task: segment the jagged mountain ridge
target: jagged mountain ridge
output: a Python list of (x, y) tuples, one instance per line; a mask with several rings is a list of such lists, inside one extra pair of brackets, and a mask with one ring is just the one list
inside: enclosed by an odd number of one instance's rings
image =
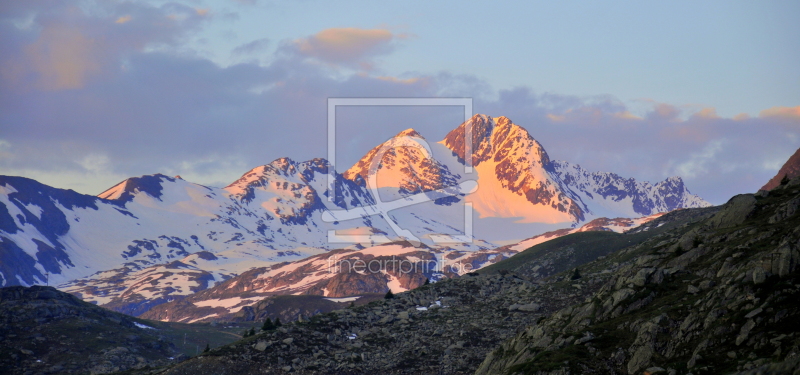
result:
[(456, 155), (461, 163), (467, 161), (465, 153), (467, 149), (467, 129), (471, 128), (472, 140), (471, 164), (477, 170), (479, 187), (477, 192), (470, 200), (482, 216), (518, 216), (530, 221), (564, 222), (568, 221), (581, 222), (586, 219), (589, 208), (579, 200), (572, 190), (554, 175), (552, 162), (541, 144), (537, 141), (524, 129), (505, 117), (491, 118), (485, 115), (475, 115), (471, 119), (450, 132), (445, 138), (442, 143)]
[[(601, 172), (590, 172), (568, 162), (551, 160), (541, 144), (532, 137), (529, 132), (505, 117), (493, 118), (483, 115), (476, 115), (449, 133), (442, 142), (463, 164), (465, 160), (466, 128), (472, 128), (472, 165), (477, 169), (479, 177), (479, 189), (471, 200), (483, 216), (517, 215), (528, 221), (540, 221), (549, 216), (563, 221), (570, 220), (577, 223), (599, 217), (614, 217), (619, 216), (636, 217), (671, 211), (678, 208), (703, 207), (710, 205), (697, 196), (690, 193), (680, 177), (672, 177), (655, 184), (622, 177), (613, 173)], [(481, 190), (481, 183), (485, 183), (490, 189)]]
[[(24, 177), (0, 176), (0, 242), (3, 250), (0, 254), (0, 279), (4, 285), (44, 283), (48, 272), (50, 282), (56, 284), (128, 264), (136, 269), (180, 259), (196, 252), (211, 251), (221, 260), (215, 281), (242, 271), (234, 265), (236, 260), (251, 260), (264, 265), (304, 257), (329, 248), (328, 229), (360, 230), (370, 233), (391, 234), (391, 228), (379, 216), (363, 217), (340, 223), (326, 223), (319, 218), (324, 210), (348, 209), (371, 203), (371, 195), (361, 186), (335, 173), (336, 195), (333, 201), (327, 200), (328, 163), (323, 158), (300, 163), (282, 157), (270, 164), (253, 169), (236, 182), (223, 189), (208, 187), (158, 174), (127, 179), (96, 197), (50, 187)], [(404, 225), (420, 231), (424, 228), (447, 232), (451, 228), (432, 219), (423, 221), (411, 215), (396, 216)]]
[[(475, 227), (483, 228), (482, 218), (513, 218), (522, 222), (545, 222), (554, 225), (574, 225), (597, 217), (597, 211), (632, 217), (683, 207), (700, 206), (706, 202), (690, 194), (678, 177), (653, 185), (607, 173), (590, 173), (568, 163), (551, 161), (543, 147), (526, 130), (507, 119), (477, 115), (448, 134), (442, 142), (430, 144), (413, 129), (406, 130), (371, 151), (344, 174), (336, 173), (324, 158), (299, 163), (285, 157), (248, 171), (238, 180), (221, 190), (158, 174), (127, 179), (95, 197), (48, 187), (32, 180), (15, 177), (0, 177), (0, 242), (2, 285), (50, 282), (98, 303), (111, 304), (124, 311), (131, 311), (191, 294), (255, 267), (266, 267), (277, 262), (297, 260), (347, 245), (331, 243), (330, 230), (342, 236), (358, 237), (365, 246), (404, 239), (395, 232), (396, 227), (418, 234), (425, 246), (459, 251), (489, 249), (496, 246), (479, 240), (461, 245), (437, 242), (434, 234), (460, 235), (465, 229), (463, 202), (472, 203), (481, 217)], [(369, 183), (372, 161), (380, 150), (386, 151), (375, 169), (379, 200), (398, 200), (400, 207), (383, 216), (367, 209), (377, 200)], [(463, 142), (467, 127), (473, 131), (473, 164), (477, 173), (465, 173)], [(478, 180), (475, 194), (463, 189), (471, 179)], [(421, 198), (425, 202), (402, 208), (404, 200)], [(521, 232), (518, 238), (528, 237), (531, 232)], [(337, 220), (323, 220), (328, 213)], [(139, 308), (128, 302), (138, 300)], [(331, 176), (334, 189), (328, 187)]]

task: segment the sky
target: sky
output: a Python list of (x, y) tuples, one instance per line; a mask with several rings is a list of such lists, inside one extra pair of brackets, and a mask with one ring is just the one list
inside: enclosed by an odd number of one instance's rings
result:
[[(35, 0), (0, 2), (0, 174), (30, 177), (55, 187), (96, 195), (127, 177), (162, 173), (213, 186), (226, 186), (251, 169), (283, 156), (298, 161), (327, 156), (327, 99), (333, 97), (472, 97), (474, 112), (507, 117), (528, 130), (553, 159), (576, 163), (588, 169), (654, 182), (681, 175), (690, 191), (718, 205), (735, 194), (753, 192), (769, 180), (800, 144), (800, 12), (798, 1), (631, 1), (597, 2), (316, 1), (216, 0), (156, 1), (91, 1)], [(337, 111), (337, 170), (344, 171), (374, 146), (405, 129), (414, 128), (430, 141), (438, 141), (463, 121), (463, 107), (347, 108)]]

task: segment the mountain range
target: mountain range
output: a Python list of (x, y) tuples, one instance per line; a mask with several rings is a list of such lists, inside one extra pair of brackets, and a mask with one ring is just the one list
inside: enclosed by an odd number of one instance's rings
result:
[[(160, 174), (129, 178), (95, 197), (52, 187), (24, 177), (0, 176), (0, 286), (52, 284), (99, 304), (117, 304), (119, 311), (140, 314), (157, 305), (219, 285), (224, 281), (247, 274), (274, 275), (279, 264), (328, 258), (335, 250), (359, 256), (380, 248), (382, 256), (400, 256), (416, 261), (431, 260), (442, 269), (450, 259), (466, 262), (476, 269), (509, 256), (518, 250), (498, 249), (498, 243), (515, 243), (542, 232), (530, 228), (573, 228), (602, 217), (636, 218), (684, 208), (709, 206), (707, 202), (690, 193), (678, 176), (653, 184), (605, 172), (590, 172), (567, 162), (551, 160), (541, 144), (524, 129), (507, 118), (476, 115), (450, 132), (440, 143), (430, 143), (412, 128), (404, 131), (370, 151), (352, 167), (339, 174), (325, 158), (299, 162), (284, 157), (253, 169), (225, 188), (209, 187)], [(385, 268), (373, 291), (413, 287), (427, 278), (447, 277), (447, 272), (418, 273), (411, 281), (395, 281)], [(315, 293), (338, 297), (348, 289), (321, 286), (305, 280), (302, 288), (263, 290), (267, 293)], [(278, 281), (265, 281), (265, 285), (280, 285)]]

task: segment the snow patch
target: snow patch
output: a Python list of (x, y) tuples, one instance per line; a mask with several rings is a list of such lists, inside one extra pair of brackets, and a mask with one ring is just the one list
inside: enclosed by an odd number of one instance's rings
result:
[(341, 303), (352, 302), (362, 297), (360, 296), (351, 296), (353, 297), (349, 297), (329, 298), (323, 298), (325, 299), (334, 302)]
[(142, 329), (151, 329), (155, 330), (156, 328), (145, 325), (137, 322), (133, 322), (134, 325)]

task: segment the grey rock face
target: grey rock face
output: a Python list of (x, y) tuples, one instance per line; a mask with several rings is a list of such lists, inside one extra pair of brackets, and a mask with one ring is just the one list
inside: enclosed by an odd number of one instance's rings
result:
[(723, 209), (707, 222), (707, 226), (712, 229), (716, 229), (733, 227), (742, 223), (753, 213), (756, 203), (755, 197), (751, 194), (742, 194), (731, 198), (723, 207)]

